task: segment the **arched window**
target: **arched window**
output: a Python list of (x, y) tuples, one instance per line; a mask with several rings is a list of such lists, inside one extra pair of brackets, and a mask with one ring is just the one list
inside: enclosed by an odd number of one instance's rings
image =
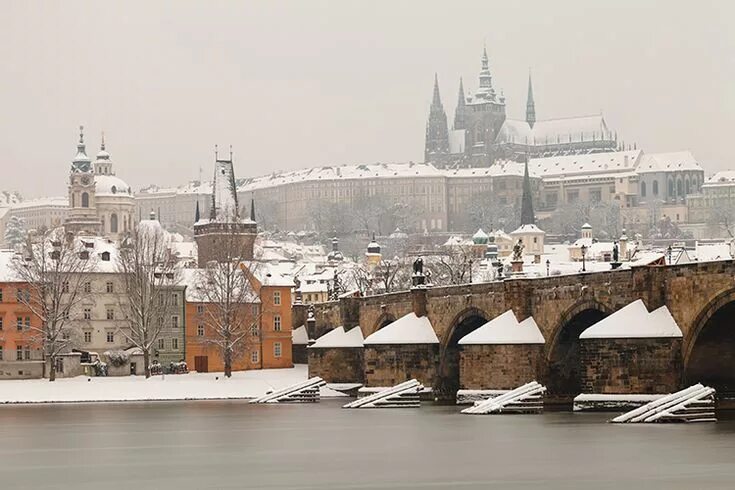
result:
[(652, 184), (652, 191), (654, 196), (657, 196), (658, 194), (658, 181), (656, 180), (654, 180)]
[(72, 208), (76, 207), (76, 195), (77, 194), (73, 193), (71, 195), (71, 206)]
[(687, 179), (685, 182), (685, 191), (687, 195), (690, 194), (690, 181)]
[(110, 232), (115, 233), (119, 232), (118, 231), (118, 219), (117, 214), (113, 213), (110, 218)]
[(669, 187), (668, 191), (669, 197), (675, 197), (675, 190), (674, 183), (673, 179), (670, 179), (668, 188)]
[(116, 186), (113, 185), (111, 188), (111, 190), (112, 194), (116, 194), (117, 193), (117, 189)]
[(84, 208), (88, 208), (89, 206), (89, 196), (87, 192), (83, 192), (81, 196), (81, 206)]
[(677, 195), (679, 196), (683, 196), (683, 183), (681, 179), (678, 179), (677, 182)]
[(642, 197), (646, 197), (646, 184), (645, 182), (641, 182), (640, 188), (641, 196)]

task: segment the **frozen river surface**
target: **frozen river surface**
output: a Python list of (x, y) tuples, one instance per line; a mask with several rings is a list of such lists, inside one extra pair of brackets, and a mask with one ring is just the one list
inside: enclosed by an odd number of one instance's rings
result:
[(241, 401), (173, 402), (23, 406), (0, 406), (0, 489), (242, 489), (417, 489), (421, 488), (584, 489), (731, 489), (735, 487), (735, 421), (695, 425), (614, 425), (605, 423), (607, 414), (548, 413), (540, 416), (460, 416), (458, 407), (425, 405), (421, 409), (340, 410), (341, 400), (325, 400), (315, 405), (253, 406)]

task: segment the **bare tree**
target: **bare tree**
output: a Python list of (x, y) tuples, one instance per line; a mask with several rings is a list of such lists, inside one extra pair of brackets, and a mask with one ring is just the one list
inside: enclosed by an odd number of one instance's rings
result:
[[(473, 276), (473, 271), (479, 270), (480, 260), (473, 255), (471, 246), (467, 245), (457, 245), (451, 247), (446, 253), (433, 257), (427, 257), (427, 268), (431, 272), (432, 282), (436, 285), (455, 285), (464, 284), (472, 282)], [(476, 273), (473, 278), (478, 278)]]
[(175, 305), (173, 290), (179, 283), (180, 273), (176, 255), (171, 250), (170, 236), (156, 223), (144, 222), (127, 237), (121, 245), (117, 260), (117, 270), (121, 275), (124, 290), (120, 300), (120, 307), (129, 323), (129, 329), (120, 329), (121, 334), (133, 345), (141, 350), (143, 355), (145, 376), (150, 378), (150, 355), (155, 344), (161, 335), (167, 318)]
[(224, 375), (231, 378), (233, 362), (244, 355), (252, 344), (259, 342), (260, 332), (259, 314), (254, 314), (252, 307), (259, 299), (253, 284), (258, 265), (254, 262), (246, 264), (240, 262), (245, 255), (245, 250), (237, 236), (224, 236), (221, 242), (219, 260), (207, 263), (204, 269), (199, 270), (195, 280), (200, 301), (206, 304), (203, 313), (202, 320), (208, 334), (204, 342), (211, 345), (219, 351), (224, 365)]
[(49, 361), (48, 381), (55, 381), (58, 356), (69, 350), (75, 341), (72, 326), (72, 317), (77, 313), (82, 302), (89, 296), (91, 272), (95, 269), (96, 257), (85, 244), (83, 240), (65, 235), (63, 229), (59, 228), (47, 232), (27, 242), (22, 254), (16, 256), (12, 267), (19, 280), (27, 285), (27, 290), (19, 289), (17, 297), (41, 322), (41, 326), (27, 326), (33, 332), (32, 342), (43, 350), (44, 360)]

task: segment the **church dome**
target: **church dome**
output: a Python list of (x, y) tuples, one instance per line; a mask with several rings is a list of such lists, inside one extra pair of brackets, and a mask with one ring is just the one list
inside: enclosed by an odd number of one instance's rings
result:
[(102, 149), (97, 153), (96, 157), (96, 161), (109, 161), (110, 159), (110, 155), (106, 150)]
[(94, 177), (96, 186), (95, 187), (95, 192), (97, 196), (103, 196), (132, 195), (130, 187), (125, 181), (113, 175), (99, 175), (99, 174)]
[(472, 238), (474, 244), (478, 245), (482, 245), (487, 244), (489, 240), (489, 236), (481, 229), (483, 228), (479, 228)]

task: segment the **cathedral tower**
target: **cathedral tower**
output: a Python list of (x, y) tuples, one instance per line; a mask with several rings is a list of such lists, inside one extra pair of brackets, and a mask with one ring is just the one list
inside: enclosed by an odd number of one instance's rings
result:
[(435, 78), (432, 103), (430, 107), (430, 112), (426, 127), (425, 154), (425, 161), (434, 163), (443, 166), (449, 153), (449, 138), (447, 121), (447, 117), (442, 104), (439, 91), (437, 74)]
[(220, 159), (215, 152), (215, 166), (212, 187), (211, 206), (209, 219), (199, 219), (194, 225), (194, 238), (197, 245), (199, 267), (204, 267), (209, 261), (231, 260), (235, 257), (244, 260), (252, 260), (254, 256), (254, 244), (257, 233), (257, 224), (254, 219), (254, 201), (251, 199), (251, 219), (241, 219), (239, 212), (233, 162), (231, 152), (229, 159)]
[(463, 82), (462, 78), (460, 76), (458, 99), (455, 114), (453, 129), (458, 130), (465, 129), (465, 120), (466, 100), (466, 96), (464, 91)]
[(533, 94), (531, 75), (529, 71), (528, 86), (528, 90), (526, 112), (526, 121), (529, 125), (532, 129), (536, 121), (536, 117), (535, 104)]
[(102, 225), (98, 217), (96, 207), (96, 190), (94, 170), (90, 159), (87, 155), (84, 140), (83, 126), (80, 126), (79, 142), (77, 146), (77, 153), (71, 165), (68, 191), (69, 199), (69, 211), (64, 226), (65, 230), (70, 233), (79, 234), (98, 235), (101, 231)]

